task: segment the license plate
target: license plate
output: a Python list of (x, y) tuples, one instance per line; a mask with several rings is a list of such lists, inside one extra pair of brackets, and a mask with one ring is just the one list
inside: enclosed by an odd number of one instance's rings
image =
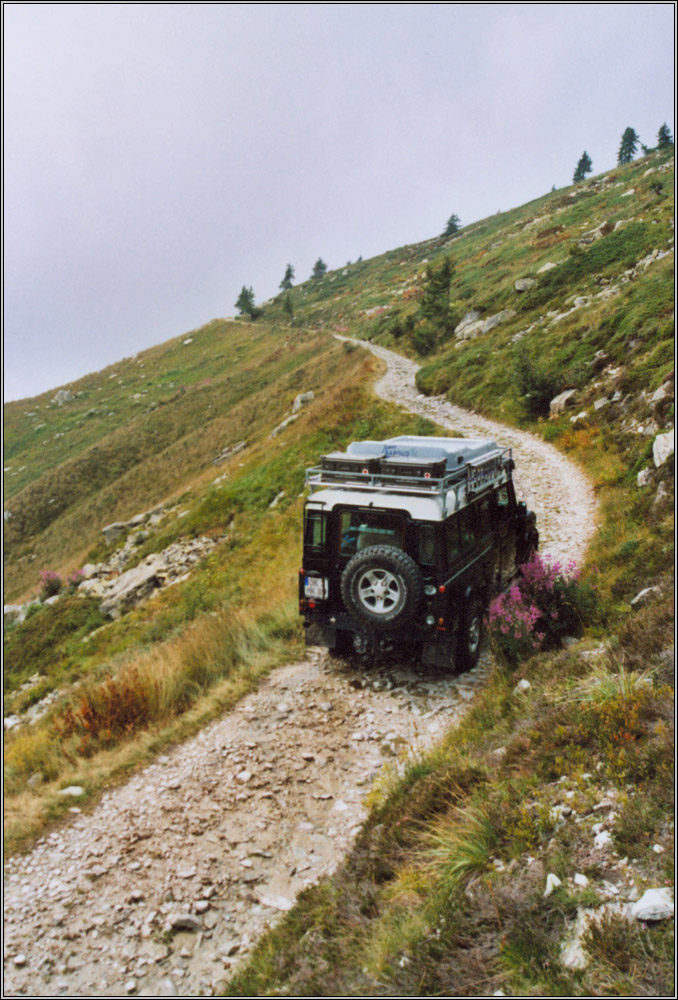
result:
[(310, 598), (323, 599), (326, 597), (326, 581), (324, 578), (314, 577), (305, 577), (305, 595)]

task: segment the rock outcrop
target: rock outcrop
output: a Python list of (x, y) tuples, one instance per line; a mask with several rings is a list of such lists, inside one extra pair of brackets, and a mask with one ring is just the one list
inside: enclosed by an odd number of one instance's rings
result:
[(203, 559), (218, 543), (218, 540), (203, 536), (198, 538), (181, 539), (160, 552), (149, 555), (138, 565), (115, 576), (111, 576), (110, 565), (89, 566), (89, 576), (79, 586), (80, 591), (101, 598), (101, 611), (115, 618), (146, 600), (153, 592), (186, 578), (190, 569)]
[(220, 454), (215, 457), (212, 463), (216, 466), (221, 464), (233, 457), (247, 447), (247, 441), (241, 441), (231, 446), (227, 446)]
[(665, 433), (657, 435), (653, 443), (653, 458), (655, 467), (660, 468), (674, 453), (674, 447), (675, 431), (672, 429)]
[(466, 323), (469, 313), (455, 329), (455, 336), (458, 343), (473, 339), (479, 336), (486, 334), (499, 325), (513, 318), (516, 314), (514, 310), (506, 309), (483, 320), (480, 319)]
[(573, 387), (562, 392), (552, 399), (549, 405), (550, 410), (550, 414), (552, 417), (557, 416), (573, 403), (573, 398), (576, 394), (577, 390)]
[(147, 511), (136, 515), (128, 521), (124, 522), (114, 522), (102, 528), (104, 539), (107, 545), (113, 545), (121, 538), (128, 534), (130, 529), (136, 529), (147, 523), (151, 523), (152, 527), (158, 524), (163, 514), (169, 508), (165, 505), (161, 504)]

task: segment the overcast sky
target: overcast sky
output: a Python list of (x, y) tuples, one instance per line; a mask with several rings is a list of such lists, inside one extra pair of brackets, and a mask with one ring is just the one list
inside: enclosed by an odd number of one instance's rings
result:
[(320, 255), (331, 268), (440, 233), (452, 212), (465, 224), (569, 184), (582, 150), (588, 150), (596, 174), (615, 165), (621, 134), (630, 124), (648, 146), (665, 120), (673, 131), (673, 7), (672, 3), (562, 4), (127, 4), (5, 3), (4, 14), (5, 399), (21, 398), (55, 387), (218, 317), (231, 315), (242, 284), (253, 287), (259, 303), (276, 293), (288, 261), (303, 281)]

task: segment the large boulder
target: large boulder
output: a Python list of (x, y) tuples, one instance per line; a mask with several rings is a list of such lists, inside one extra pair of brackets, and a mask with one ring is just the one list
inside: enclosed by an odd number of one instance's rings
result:
[(59, 406), (66, 402), (70, 402), (74, 398), (72, 393), (68, 390), (60, 389), (52, 400), (52, 404), (53, 403)]
[(672, 918), (674, 913), (674, 905), (670, 889), (663, 887), (646, 890), (642, 897), (632, 905), (630, 912), (631, 916), (640, 921), (657, 921)]
[(298, 418), (298, 414), (292, 414), (280, 423), (272, 432), (269, 436), (269, 440), (274, 438), (278, 436), (282, 431), (294, 421)]
[(562, 392), (552, 399), (549, 405), (550, 413), (551, 416), (557, 416), (573, 403), (573, 397), (576, 395), (577, 389), (571, 388)]
[(499, 325), (512, 319), (517, 313), (511, 309), (505, 309), (496, 314), (495, 314), (484, 321), (482, 333), (484, 334), (489, 332)]
[(461, 327), (461, 332), (459, 326), (455, 329), (455, 333), (457, 340), (462, 341), (473, 339), (478, 336), (486, 334), (499, 325), (513, 318), (516, 314), (514, 310), (506, 309), (498, 313), (491, 316), (484, 320), (478, 320)]
[(527, 292), (536, 285), (536, 280), (532, 278), (521, 278), (516, 280), (514, 285), (516, 292), (521, 293)]
[(151, 554), (139, 565), (123, 572), (118, 576), (107, 580), (97, 579), (85, 580), (79, 588), (102, 599), (101, 607), (103, 612), (115, 618), (148, 598), (154, 591), (185, 578), (189, 570), (213, 549), (218, 541), (205, 536), (197, 538), (188, 538), (177, 541), (159, 553)]
[(462, 319), (455, 329), (455, 334), (458, 338), (466, 328), (480, 320), (480, 312), (476, 310), (470, 310)]
[(247, 447), (247, 441), (240, 441), (233, 445), (225, 447), (220, 454), (216, 456), (212, 463), (216, 466), (223, 463)]
[(298, 394), (294, 400), (292, 407), (292, 412), (295, 413), (299, 411), (302, 406), (310, 402), (316, 397), (312, 390), (308, 390), (310, 391)]
[(127, 523), (115, 522), (106, 526), (101, 529), (104, 536), (105, 541), (108, 546), (116, 543), (123, 535), (127, 534)]
[(147, 597), (156, 589), (161, 586), (162, 581), (158, 574), (166, 569), (165, 560), (160, 556), (120, 574), (106, 590), (101, 609), (106, 614), (117, 617), (123, 612), (135, 606)]
[(672, 429), (666, 433), (657, 435), (653, 443), (653, 456), (655, 467), (659, 468), (662, 465), (674, 454), (674, 437), (675, 431)]
[(3, 624), (7, 625), (11, 623), (22, 624), (25, 620), (31, 607), (36, 607), (41, 605), (41, 601), (37, 600), (33, 600), (23, 605), (4, 605)]
[(642, 589), (631, 601), (630, 606), (635, 610), (641, 608), (661, 596), (661, 591), (659, 587), (653, 586)]
[(595, 229), (589, 230), (580, 236), (578, 242), (581, 244), (588, 245), (592, 243), (613, 231), (614, 227), (610, 222), (606, 220), (598, 225)]

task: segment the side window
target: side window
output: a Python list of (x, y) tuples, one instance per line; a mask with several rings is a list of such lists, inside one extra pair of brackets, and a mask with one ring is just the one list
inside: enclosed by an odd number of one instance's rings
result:
[(476, 513), (477, 528), (480, 538), (490, 534), (493, 526), (494, 499), (491, 494), (482, 499), (475, 505)]
[(419, 563), (426, 565), (434, 565), (436, 561), (435, 530), (432, 525), (418, 525), (418, 547)]
[(462, 551), (465, 551), (474, 545), (476, 539), (475, 516), (475, 512), (473, 507), (467, 507), (459, 513), (460, 531), (461, 537)]
[(306, 548), (319, 552), (324, 549), (326, 533), (326, 518), (322, 513), (309, 511), (306, 515), (305, 534), (304, 540)]
[(453, 563), (461, 554), (462, 549), (460, 540), (458, 515), (455, 515), (447, 521), (445, 525), (445, 530), (447, 557), (448, 564)]
[(496, 500), (499, 518), (505, 519), (508, 515), (510, 507), (510, 501), (509, 497), (508, 486), (504, 484), (494, 495)]

